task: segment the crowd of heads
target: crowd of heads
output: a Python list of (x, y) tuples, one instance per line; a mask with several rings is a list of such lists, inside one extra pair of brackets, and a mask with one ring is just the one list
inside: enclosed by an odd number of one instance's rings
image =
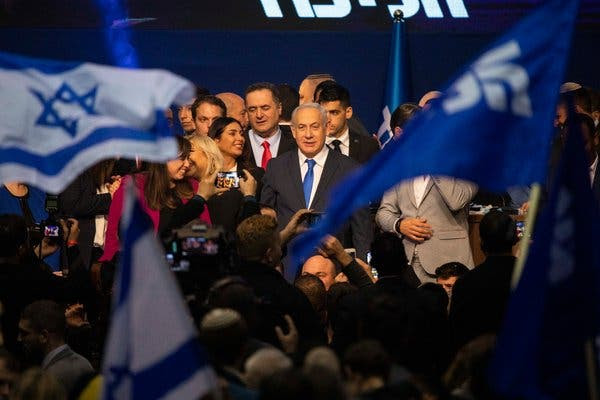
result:
[[(476, 225), (486, 262), (473, 270), (456, 260), (437, 266), (432, 282), (422, 284), (414, 275), (400, 234), (374, 229), (368, 260), (340, 255), (333, 237), (300, 265), (291, 283), (282, 276), (289, 239), (308, 228), (300, 210), (282, 231), (273, 209), (258, 203), (249, 213), (248, 204), (256, 200), (260, 178), (252, 178), (248, 130), (266, 140), (288, 123), (299, 151), (309, 158), (316, 156), (329, 138), (341, 137), (355, 115), (349, 91), (326, 73), (307, 76), (297, 91), (291, 85), (262, 82), (249, 85), (242, 97), (234, 93), (210, 94), (201, 90), (193, 103), (175, 109), (178, 157), (165, 163), (138, 163), (127, 170), (140, 186), (145, 207), (162, 220), (165, 215), (175, 220), (173, 211), (192, 203), (198, 194), (207, 204), (227, 192), (214, 189), (214, 176), (236, 164), (246, 172), (239, 189), (232, 229), (225, 229), (216, 242), (217, 253), (190, 258), (190, 272), (175, 272), (210, 363), (218, 374), (224, 398), (297, 399), (495, 399), (486, 381), (485, 370), (491, 358), (506, 301), (519, 234), (515, 218), (500, 210), (489, 211)], [(102, 263), (82, 264), (72, 247), (77, 247), (77, 229), (69, 228), (63, 249), (71, 264), (68, 275), (56, 276), (34, 254), (44, 243), (32, 243), (30, 229), (22, 216), (4, 214), (0, 218), (0, 289), (12, 286), (18, 290), (0, 294), (4, 341), (0, 341), (0, 399), (44, 399), (97, 398), (102, 376), (98, 378), (110, 315), (110, 301), (119, 254), (118, 250)], [(557, 110), (556, 126), (563, 136), (569, 132), (568, 101), (574, 101), (577, 113), (572, 119), (582, 130), (591, 164), (597, 159), (599, 96), (593, 91), (568, 85), (562, 89), (573, 94), (563, 98)], [(390, 130), (396, 138), (401, 136), (409, 120), (439, 98), (440, 92), (429, 92), (417, 103), (404, 103), (391, 113)], [(111, 183), (114, 160), (90, 169), (95, 189)], [(501, 298), (489, 325), (476, 323), (480, 310), (472, 310), (473, 303), (484, 307)], [(57, 353), (68, 350), (69, 363), (55, 364)], [(120, 175), (116, 187), (108, 186), (111, 200), (120, 182)], [(501, 264), (502, 272), (488, 272)], [(155, 228), (162, 234), (162, 222)]]

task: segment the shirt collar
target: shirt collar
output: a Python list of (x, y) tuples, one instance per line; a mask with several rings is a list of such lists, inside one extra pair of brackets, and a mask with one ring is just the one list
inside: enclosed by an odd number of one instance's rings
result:
[(349, 147), (349, 130), (348, 126), (339, 138), (327, 136), (326, 143), (329, 145), (336, 139), (340, 141), (341, 143), (347, 147)]
[[(318, 153), (312, 158), (320, 167), (324, 167), (325, 162), (327, 158), (329, 150), (328, 146), (324, 145), (320, 152)], [(298, 148), (298, 155), (300, 163), (300, 165), (303, 165), (307, 159), (307, 158)]]
[(597, 154), (594, 161), (590, 166), (589, 169), (591, 171), (595, 171), (597, 167), (599, 158)]
[(42, 366), (42, 368), (46, 367), (53, 358), (58, 354), (69, 347), (66, 343), (56, 348), (51, 351), (45, 356), (41, 366)]
[(257, 144), (262, 147), (262, 143), (266, 140), (269, 144), (271, 146), (272, 146), (276, 143), (277, 143), (280, 138), (281, 134), (281, 128), (278, 126), (277, 130), (273, 135), (266, 139), (262, 137), (256, 133), (251, 129), (249, 133), (250, 138)]

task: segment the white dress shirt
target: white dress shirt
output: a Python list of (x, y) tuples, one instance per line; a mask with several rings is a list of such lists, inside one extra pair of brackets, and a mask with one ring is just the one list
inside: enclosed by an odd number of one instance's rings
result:
[[(107, 223), (107, 215), (95, 215), (95, 232), (93, 242), (93, 247), (103, 247), (105, 239)], [(101, 189), (97, 189), (96, 193), (99, 194), (109, 193), (108, 189), (105, 184)]]
[(273, 159), (277, 156), (280, 142), (282, 134), (279, 126), (274, 135), (266, 139), (262, 137), (257, 134), (251, 129), (249, 132), (250, 143), (257, 167), (262, 167), (262, 158), (264, 150), (263, 143), (266, 140), (269, 144), (270, 151)]
[(346, 128), (342, 135), (338, 138), (327, 136), (326, 140), (326, 144), (330, 147), (330, 149), (334, 150), (335, 148), (332, 142), (337, 139), (341, 142), (340, 147), (341, 153), (349, 157), (349, 147), (350, 143), (349, 136), (349, 128)]
[(417, 207), (419, 207), (424, 197), (426, 188), (430, 179), (429, 175), (424, 176), (420, 176), (413, 179), (413, 187), (416, 204)]
[(589, 168), (590, 180), (592, 186), (593, 186), (595, 174), (596, 174), (596, 170), (598, 165), (598, 161), (599, 157), (597, 155), (595, 159), (595, 160)]
[[(319, 153), (312, 158), (316, 163), (313, 169), (314, 178), (311, 192), (309, 204), (307, 204), (307, 209), (311, 206), (323, 171), (324, 165), (328, 156), (329, 148), (325, 145)], [(299, 164), (301, 173), (301, 177), (303, 181), (308, 170), (308, 164), (306, 163), (307, 157), (298, 149)]]

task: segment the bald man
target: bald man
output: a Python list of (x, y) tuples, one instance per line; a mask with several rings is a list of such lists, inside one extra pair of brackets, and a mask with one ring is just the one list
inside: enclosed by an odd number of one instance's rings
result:
[(323, 283), (327, 291), (335, 282), (335, 279), (337, 274), (336, 267), (334, 263), (331, 259), (324, 257), (320, 255), (316, 255), (311, 257), (306, 261), (302, 267), (302, 275), (310, 274), (314, 275), (320, 279)]
[(239, 121), (242, 126), (243, 130), (245, 131), (248, 125), (248, 117), (245, 102), (243, 98), (238, 95), (234, 93), (229, 92), (226, 92), (215, 95), (225, 103), (227, 110), (227, 116), (235, 119)]

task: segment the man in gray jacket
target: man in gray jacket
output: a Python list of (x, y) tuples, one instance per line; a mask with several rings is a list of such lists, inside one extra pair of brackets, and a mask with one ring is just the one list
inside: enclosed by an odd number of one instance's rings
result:
[(65, 342), (65, 336), (66, 322), (64, 310), (57, 303), (47, 300), (41, 300), (30, 304), (24, 310), (19, 323), (19, 340), (23, 346), (23, 350), (30, 360), (39, 360), (43, 357), (41, 368), (53, 376), (65, 389), (66, 393), (70, 393), (76, 383), (81, 377), (94, 371), (88, 360), (73, 351)]
[(452, 178), (432, 176), (427, 175), (418, 177), (402, 182), (385, 193), (376, 216), (377, 223), (385, 232), (393, 232), (402, 237), (406, 254), (416, 275), (422, 283), (435, 281), (435, 269), (446, 262), (459, 262), (472, 269), (473, 263), (468, 234), (468, 204), (478, 191), (476, 185)]

